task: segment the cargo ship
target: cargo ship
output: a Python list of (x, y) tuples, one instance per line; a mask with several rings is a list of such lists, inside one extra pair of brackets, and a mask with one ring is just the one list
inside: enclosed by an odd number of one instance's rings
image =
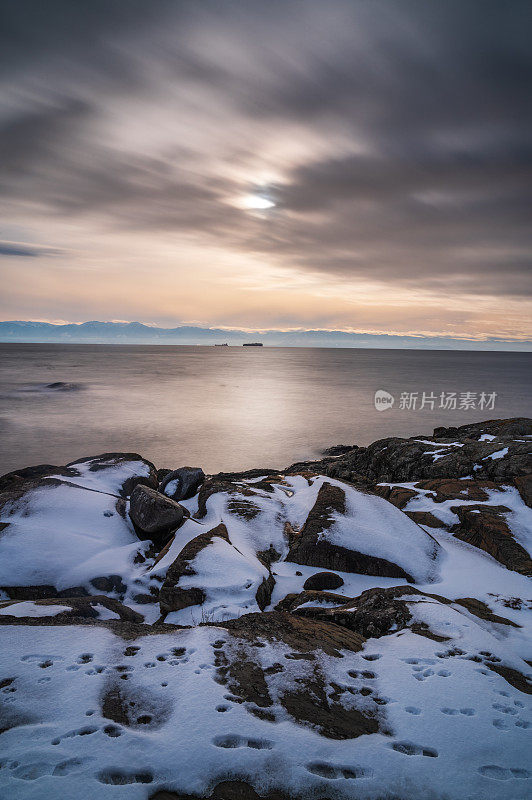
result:
[(259, 342), (253, 342), (249, 343), (244, 343), (243, 346), (248, 347), (262, 347), (263, 345), (263, 343)]

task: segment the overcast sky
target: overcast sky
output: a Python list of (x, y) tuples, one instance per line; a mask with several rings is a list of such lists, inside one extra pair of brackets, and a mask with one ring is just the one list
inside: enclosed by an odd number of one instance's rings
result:
[(254, 328), (302, 328), (529, 339), (532, 181), (532, 3), (528, 0), (240, 0), (89, 0), (0, 0), (0, 262), (2, 274), (0, 318), (77, 321), (122, 319), (169, 325), (186, 323)]

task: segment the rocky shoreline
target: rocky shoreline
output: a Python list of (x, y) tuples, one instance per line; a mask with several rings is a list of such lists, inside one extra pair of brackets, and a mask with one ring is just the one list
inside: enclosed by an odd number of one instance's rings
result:
[(0, 478), (0, 631), (4, 638), (0, 663), (0, 727), (4, 756), (0, 763), (0, 791), (11, 798), (75, 797), (240, 800), (295, 798), (495, 799), (524, 800), (532, 790), (532, 773), (527, 767), (527, 738), (530, 728), (532, 605), (528, 578), (532, 575), (532, 420), (522, 418), (435, 429), (432, 436), (381, 439), (367, 447), (335, 445), (318, 461), (207, 476), (200, 467), (158, 468), (136, 453), (112, 453), (78, 460), (65, 466), (41, 465), (11, 472)]

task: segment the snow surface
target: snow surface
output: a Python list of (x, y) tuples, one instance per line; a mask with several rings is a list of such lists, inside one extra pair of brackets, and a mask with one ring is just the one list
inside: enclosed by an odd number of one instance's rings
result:
[(121, 568), (131, 569), (131, 563), (140, 544), (130, 524), (117, 513), (114, 498), (106, 494), (67, 485), (51, 485), (37, 488), (3, 510), (1, 521), (9, 523), (0, 540), (0, 586), (49, 584), (61, 589), (88, 582), (93, 577), (109, 574), (109, 565), (115, 573)]
[[(0, 626), (1, 654), (0, 695), (5, 731), (1, 736), (0, 797), (12, 800), (50, 800), (61, 797), (79, 800), (146, 800), (159, 789), (207, 795), (215, 783), (234, 777), (250, 778), (260, 793), (276, 787), (293, 796), (300, 793), (343, 800), (384, 800), (387, 796), (423, 800), (526, 800), (532, 795), (532, 769), (530, 765), (531, 699), (485, 665), (489, 662), (530, 674), (532, 614), (529, 579), (509, 570), (487, 554), (455, 538), (445, 529), (459, 521), (451, 506), (483, 504), (459, 498), (435, 504), (433, 492), (416, 488), (414, 483), (386, 484), (415, 489), (417, 495), (405, 506), (407, 511), (429, 511), (441, 520), (442, 528), (420, 527), (390, 503), (328, 478), (280, 477), (271, 494), (243, 481), (241, 494), (218, 493), (208, 498), (206, 518), (186, 520), (165, 556), (155, 566), (151, 557), (135, 565), (134, 556), (148, 547), (116, 511), (114, 498), (125, 478), (116, 471), (93, 473), (80, 467), (79, 485), (41, 487), (5, 509), (1, 521), (10, 523), (0, 538), (0, 585), (54, 584), (58, 589), (86, 584), (93, 577), (118, 573), (127, 586), (124, 602), (154, 623), (160, 612), (157, 604), (135, 604), (132, 596), (159, 585), (185, 544), (224, 521), (231, 542), (216, 537), (191, 563), (196, 574), (183, 577), (178, 586), (201, 586), (208, 596), (205, 604), (169, 614), (165, 621), (186, 624), (217, 622), (257, 610), (255, 591), (269, 572), (256, 554), (273, 547), (281, 557), (270, 565), (275, 582), (269, 611), (289, 593), (300, 593), (307, 578), (324, 569), (287, 562), (288, 544), (284, 524), (300, 530), (325, 480), (346, 491), (346, 509), (323, 534), (330, 542), (393, 561), (415, 577), (418, 589), (450, 599), (476, 598), (519, 627), (479, 619), (464, 607), (414, 595), (404, 598), (414, 619), (449, 641), (437, 642), (404, 630), (365, 643), (362, 651), (335, 658), (318, 651), (316, 661), (296, 660), (283, 642), (262, 641), (263, 648), (246, 644), (215, 624), (124, 640), (103, 624), (56, 626)], [(315, 670), (343, 690), (342, 706), (378, 710), (386, 732), (342, 740), (329, 739), (289, 716), (278, 703), (279, 696), (311, 680)], [(266, 678), (275, 706), (276, 722), (255, 717), (216, 679), (215, 654), (221, 642), (233, 661), (248, 658), (266, 668), (281, 663), (285, 669)], [(508, 506), (507, 521), (517, 541), (532, 550), (532, 513), (512, 486), (487, 491), (489, 504)], [(123, 726), (103, 716), (103, 695), (117, 686), (148, 720)], [(370, 588), (404, 585), (404, 580), (338, 572), (345, 584), (334, 592), (349, 599)], [(70, 609), (24, 601), (0, 608), (0, 615), (43, 616)], [(235, 511), (235, 501), (249, 500), (259, 510), (251, 519)], [(94, 606), (107, 627), (119, 616), (99, 603)], [(197, 512), (197, 496), (182, 503), (192, 515)]]
[[(407, 488), (417, 492), (417, 496), (410, 499), (402, 510), (406, 512), (429, 512), (442, 522), (442, 526), (449, 527), (459, 523), (459, 517), (450, 509), (460, 506), (506, 506), (510, 511), (502, 513), (514, 537), (532, 556), (532, 509), (525, 504), (515, 486), (501, 485), (496, 489), (482, 487), (487, 496), (487, 500), (483, 501), (453, 498), (439, 502), (434, 502), (435, 492), (417, 487), (416, 482), (404, 482), (379, 484), (385, 486)], [(433, 536), (434, 528), (428, 528)]]
[[(530, 699), (475, 659), (481, 650), (521, 670), (525, 664), (471, 617), (452, 607), (413, 598), (408, 607), (415, 616), (452, 639), (441, 644), (404, 631), (367, 642), (360, 653), (344, 653), (343, 659), (319, 654), (319, 668), (329, 681), (359, 691), (342, 695), (344, 706), (372, 707), (372, 695), (383, 699), (379, 709), (391, 735), (373, 734), (346, 740), (327, 739), (275, 706), (279, 719), (275, 724), (253, 716), (215, 680), (214, 643), (224, 642), (226, 647), (241, 647), (224, 628), (202, 627), (125, 642), (106, 629), (80, 627), (4, 628), (4, 673), (16, 676), (14, 683), (2, 690), (10, 714), (19, 724), (4, 733), (0, 780), (0, 791), (11, 800), (49, 800), (54, 797), (145, 800), (159, 788), (201, 793), (233, 772), (258, 777), (260, 791), (275, 786), (293, 794), (303, 791), (327, 792), (328, 797), (371, 799), (393, 795), (418, 800), (445, 798), (476, 800), (526, 800), (530, 790), (529, 732), (532, 725)], [(316, 668), (315, 662), (285, 660), (290, 651), (281, 641), (253, 649), (253, 657), (265, 668), (281, 661), (286, 671), (269, 679), (271, 694), (289, 687)], [(151, 724), (119, 725), (102, 716), (102, 694), (116, 684), (154, 720)], [(117, 667), (127, 668), (127, 682), (119, 681)], [(131, 645), (140, 648), (132, 657), (123, 655)], [(358, 692), (368, 686), (370, 696), (362, 698)], [(359, 777), (343, 777), (345, 769)]]
[[(335, 523), (319, 536), (332, 544), (351, 549), (372, 556), (383, 558), (400, 566), (418, 582), (425, 582), (437, 580), (439, 548), (435, 540), (397, 508), (382, 498), (365, 493), (329, 479), (332, 484), (343, 488), (346, 495), (346, 511), (344, 515), (335, 514)], [(315, 480), (320, 485), (328, 479)]]
[(72, 610), (70, 606), (52, 605), (48, 605), (38, 604), (32, 601), (23, 601), (18, 603), (13, 603), (8, 606), (0, 608), (0, 614), (18, 617), (42, 617), (55, 616), (62, 612)]

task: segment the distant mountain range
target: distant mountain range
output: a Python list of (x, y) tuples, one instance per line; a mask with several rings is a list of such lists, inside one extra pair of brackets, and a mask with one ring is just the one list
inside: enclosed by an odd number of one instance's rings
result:
[(212, 345), (225, 343), (238, 346), (251, 341), (261, 341), (266, 346), (305, 347), (348, 347), (371, 348), (485, 350), (528, 351), (532, 349), (532, 341), (511, 341), (495, 338), (481, 341), (447, 337), (421, 337), (379, 334), (353, 333), (341, 331), (313, 330), (248, 332), (240, 330), (227, 330), (182, 325), (174, 328), (162, 328), (150, 326), (137, 322), (105, 322), (93, 321), (77, 324), (56, 324), (28, 321), (0, 321), (0, 342), (36, 343), (152, 344), (167, 345)]

